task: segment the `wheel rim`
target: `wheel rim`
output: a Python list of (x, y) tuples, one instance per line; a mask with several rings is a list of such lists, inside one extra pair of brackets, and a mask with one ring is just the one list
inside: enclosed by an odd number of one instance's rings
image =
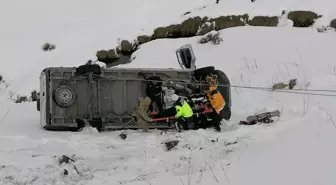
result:
[(68, 103), (72, 100), (73, 96), (70, 90), (66, 89), (62, 89), (58, 94), (58, 98), (60, 102), (64, 103)]

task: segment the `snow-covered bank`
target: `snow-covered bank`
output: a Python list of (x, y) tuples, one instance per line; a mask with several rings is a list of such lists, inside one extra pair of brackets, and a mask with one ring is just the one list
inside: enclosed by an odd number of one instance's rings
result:
[[(252, 184), (312, 184), (316, 182), (334, 182), (334, 176), (330, 171), (334, 165), (332, 161), (335, 152), (332, 146), (336, 144), (333, 138), (335, 129), (332, 118), (336, 115), (333, 106), (336, 100), (332, 97), (282, 93), (232, 88), (233, 102), (232, 119), (222, 124), (222, 133), (216, 133), (212, 130), (201, 130), (178, 133), (171, 131), (164, 133), (154, 130), (146, 134), (139, 131), (127, 131), (127, 140), (121, 140), (119, 135), (122, 131), (97, 133), (89, 129), (77, 133), (43, 131), (39, 126), (39, 114), (34, 103), (12, 104), (2, 104), (2, 111), (0, 117), (10, 108), (8, 113), (0, 124), (0, 165), (0, 183), (5, 184), (32, 184), (36, 185), (55, 184), (176, 184), (206, 184), (235, 184), (239, 185)], [(224, 40), (221, 44), (197, 44), (198, 38), (157, 40), (143, 45), (134, 55), (136, 59), (126, 67), (147, 67), (158, 66), (159, 62), (161, 67), (178, 67), (174, 53), (175, 49), (184, 44), (192, 44), (196, 54), (198, 67), (213, 65), (227, 73), (234, 85), (271, 87), (272, 83), (297, 77), (298, 81), (297, 88), (320, 89), (334, 89), (336, 80), (333, 68), (333, 41), (336, 35), (331, 33), (318, 33), (311, 29), (242, 27), (223, 30), (221, 34)], [(278, 109), (282, 110), (282, 116), (269, 125), (240, 126), (236, 124), (254, 112)], [(165, 151), (162, 142), (175, 138), (180, 141), (176, 148), (169, 152)], [(73, 164), (58, 164), (58, 157), (66, 155), (76, 160)], [(315, 164), (320, 168), (314, 168), (307, 172), (309, 164)], [(316, 162), (316, 158), (323, 158), (320, 163)], [(318, 150), (309, 151), (312, 146)], [(271, 181), (279, 178), (283, 180)], [(153, 48), (157, 49), (154, 55)], [(317, 155), (323, 153), (323, 157)], [(73, 168), (74, 164), (78, 172)]]
[[(284, 124), (289, 124), (291, 127), (284, 132), (277, 132), (277, 139), (266, 145), (264, 141), (258, 145), (254, 145), (253, 148), (246, 149), (246, 152), (241, 152), (239, 159), (232, 163), (236, 164), (227, 169), (233, 184), (273, 184), (277, 185), (284, 184), (335, 184), (336, 178), (333, 172), (335, 168), (336, 163), (334, 159), (336, 152), (334, 148), (336, 137), (336, 126), (334, 120), (336, 114), (334, 106), (336, 100), (335, 97), (311, 97), (309, 99), (309, 110), (305, 117), (295, 119)], [(332, 75), (312, 80), (313, 88), (320, 89), (327, 89), (335, 86), (336, 78)], [(279, 126), (285, 122), (282, 122), (277, 125)]]

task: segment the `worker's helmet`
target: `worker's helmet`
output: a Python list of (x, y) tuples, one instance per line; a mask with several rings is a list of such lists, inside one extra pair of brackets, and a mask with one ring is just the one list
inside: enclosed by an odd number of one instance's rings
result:
[(216, 86), (217, 86), (219, 82), (218, 81), (218, 76), (215, 74), (210, 74), (206, 76), (206, 82), (211, 85)]

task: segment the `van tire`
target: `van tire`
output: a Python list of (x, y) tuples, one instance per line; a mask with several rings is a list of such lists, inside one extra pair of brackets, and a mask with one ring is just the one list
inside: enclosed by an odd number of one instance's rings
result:
[[(76, 97), (75, 91), (68, 85), (61, 85), (55, 89), (53, 93), (53, 98), (57, 105), (64, 108), (68, 107), (74, 104)], [(68, 96), (68, 99), (61, 98), (64, 97), (65, 95)]]
[(207, 75), (214, 72), (215, 71), (215, 67), (213, 66), (207, 66), (209, 67), (205, 67), (194, 70), (194, 75), (195, 79), (199, 81), (205, 77)]
[(101, 75), (102, 71), (101, 73), (101, 67), (98, 65), (94, 64), (92, 65), (82, 65), (76, 68), (76, 73), (74, 74), (79, 75), (84, 75), (90, 73), (96, 74), (97, 75)]

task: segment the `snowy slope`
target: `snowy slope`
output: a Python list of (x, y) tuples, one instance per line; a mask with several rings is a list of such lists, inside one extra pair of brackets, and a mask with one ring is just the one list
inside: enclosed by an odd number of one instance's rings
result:
[[(142, 45), (140, 50), (134, 53), (135, 60), (131, 63), (120, 67), (144, 67), (153, 68), (157, 66), (168, 68), (179, 68), (174, 50), (185, 44), (192, 44), (196, 57), (196, 64), (198, 68), (212, 65), (226, 73), (233, 85), (256, 87), (264, 87), (271, 88), (274, 83), (281, 82), (287, 82), (293, 78), (297, 78), (299, 82), (298, 88), (305, 88), (312, 79), (329, 74), (334, 74), (334, 55), (333, 42), (336, 38), (336, 33), (326, 33), (322, 34), (310, 28), (280, 28), (258, 27), (245, 27), (241, 28), (224, 29), (220, 32), (223, 42), (219, 45), (213, 45), (212, 43), (202, 44), (198, 44), (200, 37), (196, 37), (189, 39), (172, 39), (158, 40)], [(294, 102), (291, 98), (286, 102), (287, 96), (292, 97), (293, 95), (285, 95), (246, 89), (232, 88), (233, 113), (252, 114), (264, 108), (274, 109), (282, 107), (286, 110), (290, 110), (295, 108), (302, 112), (302, 98), (298, 99)], [(148, 54), (147, 50), (152, 50), (160, 44), (160, 49), (156, 49), (157, 56), (165, 56), (157, 60), (155, 56)]]
[[(8, 98), (8, 89), (27, 94), (39, 85), (38, 77), (41, 70), (49, 66), (76, 66), (94, 58), (97, 49), (108, 49), (116, 46), (118, 38), (131, 40), (138, 35), (152, 32), (155, 27), (179, 22), (188, 16), (201, 15), (211, 16), (246, 13), (252, 15), (280, 15), (282, 10), (311, 9), (325, 16), (318, 24), (326, 25), (330, 19), (334, 19), (336, 4), (329, 0), (312, 1), (306, 0), (289, 1), (257, 0), (254, 4), (244, 0), (221, 0), (219, 5), (215, 5), (213, 0), (169, 0), (115, 1), (107, 0), (93, 1), (83, 0), (63, 1), (43, 1), (39, 0), (25, 1), (12, 0), (7, 2), (5, 6), (0, 6), (0, 18), (2, 26), (0, 30), (0, 51), (3, 63), (0, 73), (11, 87), (5, 88), (4, 84), (0, 84), (0, 184), (9, 185), (15, 184), (42, 185), (102, 184), (153, 185), (179, 184), (183, 185), (210, 184), (260, 185), (335, 184), (335, 137), (336, 127), (333, 119), (336, 115), (334, 107), (336, 99), (333, 97), (283, 93), (236, 88), (232, 89), (233, 103), (231, 120), (222, 124), (223, 133), (216, 133), (211, 130), (202, 130), (177, 133), (173, 131), (166, 133), (154, 130), (146, 134), (139, 131), (127, 131), (128, 137), (125, 141), (118, 138), (121, 131), (98, 133), (93, 129), (87, 128), (79, 133), (43, 131), (39, 126), (39, 114), (34, 103), (13, 104)], [(295, 29), (290, 27), (276, 28), (252, 27), (242, 27), (220, 31), (223, 41), (220, 45), (198, 44), (199, 37), (184, 39), (161, 39), (142, 45), (140, 49), (134, 53), (135, 59), (132, 63), (122, 67), (178, 67), (175, 56), (175, 49), (184, 44), (192, 44), (197, 58), (197, 67), (213, 65), (227, 73), (233, 85), (270, 87), (276, 82), (297, 78), (299, 83), (296, 88), (321, 89), (336, 89), (334, 46), (336, 33), (317, 33), (314, 28)], [(269, 125), (240, 126), (236, 123), (257, 111), (282, 109), (282, 117)], [(165, 152), (161, 143), (169, 139), (177, 139), (181, 142), (173, 151)], [(48, 40), (56, 45), (56, 51), (42, 53), (40, 47)], [(76, 161), (72, 164), (58, 164), (58, 158), (62, 155), (68, 155)], [(180, 16), (187, 11), (192, 11), (186, 16)], [(74, 170), (73, 165), (77, 167), (78, 173)], [(66, 168), (68, 175), (63, 175)]]
[[(233, 116), (231, 121), (223, 123), (223, 132), (218, 134), (211, 130), (202, 130), (179, 133), (172, 132), (164, 133), (153, 130), (146, 135), (139, 131), (127, 131), (128, 137), (125, 141), (118, 138), (121, 131), (115, 132), (98, 133), (88, 128), (80, 133), (56, 132), (43, 131), (39, 127), (39, 120), (34, 103), (30, 103), (2, 106), (2, 112), (10, 111), (1, 123), (0, 138), (0, 162), (1, 166), (0, 181), (4, 184), (26, 183), (35, 185), (54, 184), (193, 184), (235, 184), (239, 185), (252, 184), (331, 184), (336, 181), (333, 171), (335, 164), (333, 157), (336, 153), (332, 146), (336, 144), (335, 135), (336, 129), (331, 118), (336, 115), (333, 106), (336, 100), (332, 97), (310, 96), (240, 89), (233, 89)], [(226, 29), (220, 33), (225, 40), (219, 45), (215, 46), (210, 43), (202, 45), (196, 43), (198, 38), (167, 40), (159, 40), (143, 45), (139, 51), (134, 54), (136, 58), (130, 67), (140, 64), (147, 67), (157, 63), (149, 63), (152, 56), (151, 48), (162, 48), (154, 55), (161, 56), (162, 67), (175, 67), (177, 64), (172, 55), (176, 47), (186, 43), (191, 43), (195, 49), (199, 67), (211, 64), (227, 72), (234, 84), (244, 83), (261, 86), (270, 86), (272, 81), (285, 80), (296, 76), (299, 80), (298, 89), (309, 82), (308, 89), (332, 89), (336, 82), (332, 65), (333, 59), (332, 47), (335, 33), (319, 34), (308, 29), (248, 28)], [(263, 108), (284, 110), (281, 118), (271, 125), (237, 126), (238, 121)], [(161, 143), (170, 139), (177, 139), (181, 141), (174, 150), (166, 152)], [(64, 154), (73, 157), (76, 162), (68, 165), (58, 165), (58, 157)], [(288, 71), (283, 64), (296, 63), (295, 67), (288, 66)], [(257, 62), (257, 67), (251, 63), (254, 57)], [(244, 56), (251, 68), (246, 67)], [(79, 173), (74, 170), (72, 165), (76, 166)], [(64, 169), (68, 170), (68, 175), (64, 175)], [(303, 108), (308, 103), (308, 109)]]

